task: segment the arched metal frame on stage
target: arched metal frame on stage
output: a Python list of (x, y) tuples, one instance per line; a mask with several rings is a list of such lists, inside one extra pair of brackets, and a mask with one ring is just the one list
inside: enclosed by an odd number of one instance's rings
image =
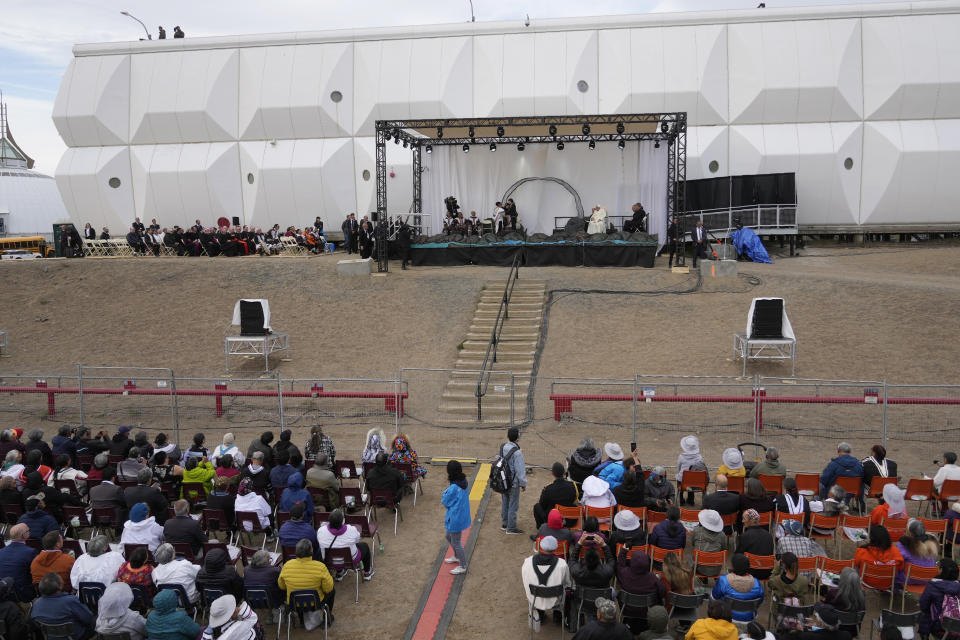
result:
[[(385, 145), (390, 139), (412, 151), (413, 197), (412, 214), (422, 215), (422, 154), (427, 146), (453, 145), (526, 144), (549, 144), (577, 142), (616, 143), (629, 141), (650, 140), (668, 143), (667, 200), (666, 223), (675, 215), (685, 211), (686, 151), (687, 112), (664, 113), (487, 118), (447, 119), (376, 120), (376, 169), (377, 209), (380, 220), (387, 220), (387, 170)], [(378, 272), (388, 272), (387, 243), (377, 243)], [(678, 265), (684, 265), (685, 239), (682, 227), (678, 244)], [(683, 226), (683, 218), (679, 217), (679, 225)]]

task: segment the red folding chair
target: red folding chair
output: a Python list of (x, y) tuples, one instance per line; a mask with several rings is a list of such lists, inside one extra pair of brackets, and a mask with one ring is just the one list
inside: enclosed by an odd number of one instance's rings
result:
[(339, 491), (339, 507), (349, 509), (357, 509), (366, 510), (369, 504), (366, 497), (358, 487), (341, 487)]
[(826, 541), (833, 540), (838, 557), (839, 555), (839, 544), (836, 537), (839, 520), (838, 516), (831, 517), (816, 513), (812, 513), (810, 521), (810, 539), (822, 539)]
[(745, 477), (741, 476), (728, 476), (728, 491), (736, 492), (740, 494), (744, 494), (745, 481)]
[[(557, 549), (551, 552), (554, 555), (562, 559), (565, 559), (569, 551), (569, 542), (565, 540), (557, 542)], [(535, 548), (538, 553), (543, 553), (540, 547), (540, 542), (541, 538), (538, 538), (535, 543)]]
[(688, 533), (693, 531), (699, 523), (699, 509), (692, 509), (680, 508), (680, 523), (684, 526)]
[(382, 490), (372, 489), (369, 491), (370, 497), (370, 501), (373, 517), (379, 522), (378, 513), (378, 509), (385, 509), (393, 511), (395, 517), (394, 528), (394, 534), (397, 535), (398, 527), (398, 523), (402, 518), (402, 513), (399, 505), (392, 490), (388, 489)]
[(571, 507), (567, 507), (560, 505), (556, 505), (554, 508), (558, 510), (563, 520), (566, 527), (572, 531), (582, 529), (581, 519), (582, 513), (581, 507), (577, 506)]
[(175, 542), (176, 543), (171, 543), (177, 555), (183, 556), (184, 558), (192, 563), (196, 563), (196, 558), (191, 543)]
[(776, 512), (774, 524), (778, 526), (785, 522), (789, 520), (794, 520), (799, 521), (802, 525), (804, 522), (805, 514), (794, 514), (782, 512)]
[(896, 565), (892, 564), (871, 563), (864, 563), (861, 567), (861, 583), (864, 589), (880, 593), (889, 592), (890, 597), (888, 608), (892, 610), (894, 594), (896, 573)]
[(918, 518), (922, 513), (925, 504), (929, 510), (929, 505), (935, 498), (935, 493), (932, 479), (918, 478), (911, 478), (908, 482), (905, 494), (905, 499), (915, 502), (919, 502), (917, 513)]
[[(698, 550), (694, 550), (694, 567), (696, 577), (706, 579), (711, 578), (716, 579), (721, 573), (726, 561), (727, 551), (723, 550), (718, 552), (709, 552)], [(716, 567), (719, 569), (716, 575), (704, 575), (701, 571), (701, 567)]]
[(871, 479), (870, 485), (867, 491), (867, 497), (880, 500), (882, 497), (883, 487), (888, 484), (897, 485), (898, 481), (896, 477), (884, 477), (876, 476)]
[[(819, 560), (820, 556), (813, 556), (809, 557), (797, 557), (798, 567), (798, 573), (806, 573), (815, 574), (819, 564)], [(812, 579), (809, 584), (812, 588), (814, 582)]]
[(648, 510), (646, 516), (646, 524), (648, 531), (652, 531), (655, 526), (662, 521), (666, 520), (666, 513), (660, 511)]
[(683, 472), (679, 485), (678, 494), (682, 495), (685, 492), (696, 492), (705, 493), (709, 481), (708, 472), (704, 470), (687, 470)]
[[(838, 530), (838, 542), (841, 543), (845, 540), (850, 540), (856, 545), (864, 541), (861, 539), (851, 537), (847, 529), (868, 532), (871, 524), (870, 520), (870, 516), (856, 516), (849, 514), (843, 514), (841, 517)], [(838, 545), (838, 556), (841, 549)]]
[(359, 603), (359, 593), (360, 575), (362, 571), (362, 564), (354, 558), (349, 547), (343, 547), (339, 548), (328, 548), (323, 550), (325, 564), (329, 567), (330, 573), (335, 575), (338, 572), (353, 572), (355, 576), (355, 603)]
[(948, 521), (940, 519), (920, 518), (919, 519), (924, 525), (927, 534), (936, 535), (941, 551), (943, 551), (945, 544), (946, 526)]
[[(370, 539), (372, 543), (375, 536), (382, 552), (383, 548), (382, 540), (378, 531), (378, 527), (376, 523), (371, 522), (367, 515), (348, 515), (345, 515), (345, 523), (349, 525), (355, 526), (358, 530), (362, 538)], [(372, 552), (370, 557), (373, 558)]]
[(416, 476), (413, 464), (407, 463), (393, 462), (392, 466), (400, 472), (404, 479), (406, 486), (411, 488), (413, 492), (413, 505), (415, 508), (418, 492), (422, 495), (422, 484), (420, 478)]
[[(340, 481), (342, 487), (345, 480), (357, 480), (359, 484), (361, 480), (357, 473), (357, 468), (356, 463), (352, 460), (336, 460), (334, 463), (334, 471)], [(364, 468), (364, 476), (367, 470), (366, 465), (371, 463), (365, 463)]]
[(233, 539), (233, 533), (231, 524), (227, 519), (225, 512), (221, 509), (208, 509), (204, 508), (201, 513), (201, 529), (207, 533), (208, 537), (216, 538), (217, 534), (221, 532), (228, 532), (228, 544), (232, 543)]
[(824, 574), (832, 574), (838, 576), (844, 568), (850, 567), (854, 567), (854, 563), (853, 559), (845, 560), (834, 560), (826, 557), (820, 556), (816, 582), (817, 582), (817, 592), (819, 592), (820, 586), (824, 584)]
[(835, 479), (835, 484), (841, 487), (849, 495), (853, 496), (853, 500), (857, 501), (859, 510), (859, 500), (856, 499), (861, 495), (863, 482), (861, 477), (839, 477)]
[[(93, 528), (92, 535), (96, 535), (98, 532), (107, 535), (108, 539), (111, 537), (117, 524), (115, 518), (116, 515), (113, 507), (95, 507), (91, 509), (90, 522)], [(5, 508), (10, 505), (4, 505)]]
[(647, 507), (630, 507), (622, 505), (618, 505), (616, 508), (617, 514), (621, 511), (631, 511), (637, 516), (640, 523), (641, 529), (645, 527), (645, 523), (647, 515)]
[(612, 526), (612, 522), (614, 510), (614, 506), (604, 507), (593, 507), (584, 505), (582, 506), (584, 519), (590, 516), (596, 517), (598, 519), (600, 531), (610, 531)]
[(759, 474), (758, 477), (764, 488), (768, 494), (779, 495), (783, 493), (783, 485), (784, 477), (779, 475)]
[(918, 598), (924, 591), (928, 582), (939, 575), (939, 569), (937, 566), (929, 567), (923, 567), (915, 565), (911, 563), (907, 563), (905, 569), (906, 574), (902, 592), (901, 605), (901, 612), (905, 612), (905, 598), (908, 593)]
[(665, 549), (651, 544), (649, 547), (649, 553), (654, 571), (659, 575), (662, 571), (662, 563), (666, 556), (670, 554), (674, 554), (682, 561), (683, 549)]
[(794, 477), (800, 494), (808, 498), (815, 495), (818, 495), (820, 489), (819, 482), (820, 478), (818, 474), (812, 473), (797, 473)]
[[(642, 546), (635, 546), (627, 549), (626, 554), (626, 558), (630, 559), (635, 552), (640, 551), (647, 553), (647, 544)], [(617, 558), (619, 556), (620, 552), (624, 549), (625, 545), (621, 543), (618, 543), (616, 549)]]
[(264, 534), (264, 539), (260, 549), (265, 548), (266, 540), (266, 536), (265, 531), (261, 524), (259, 513), (253, 512), (235, 511), (235, 516), (239, 541), (240, 537), (246, 534), (248, 542), (252, 543), (255, 535)]
[[(776, 559), (775, 555), (758, 555), (749, 553), (745, 553), (745, 555), (749, 561), (751, 569), (760, 571), (761, 570), (768, 570), (772, 573), (776, 563)], [(762, 583), (766, 583), (769, 579), (769, 578), (756, 578)]]

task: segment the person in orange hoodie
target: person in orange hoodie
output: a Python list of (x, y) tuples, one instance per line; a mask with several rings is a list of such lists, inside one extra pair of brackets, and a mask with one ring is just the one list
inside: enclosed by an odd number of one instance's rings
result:
[(70, 585), (70, 574), (75, 561), (73, 556), (62, 551), (63, 539), (59, 531), (50, 531), (44, 535), (41, 542), (43, 549), (33, 560), (31, 564), (31, 577), (34, 584), (39, 583), (42, 578), (49, 573), (57, 573), (63, 581), (63, 585)]
[[(892, 544), (887, 528), (873, 524), (869, 529), (868, 542), (856, 550), (854, 558), (854, 565), (859, 572), (864, 564), (874, 563), (895, 565), (897, 571), (901, 571), (903, 567), (903, 558), (898, 548)], [(876, 588), (885, 588), (890, 586), (881, 583), (882, 581), (867, 577), (863, 579), (865, 585)]]

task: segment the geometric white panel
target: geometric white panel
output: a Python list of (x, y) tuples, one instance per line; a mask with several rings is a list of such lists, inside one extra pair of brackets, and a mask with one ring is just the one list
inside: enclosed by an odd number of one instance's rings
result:
[(650, 113), (686, 111), (690, 125), (725, 124), (727, 119), (728, 97), (726, 25), (706, 25), (689, 27), (658, 27), (601, 31), (599, 39), (599, 113)]
[(76, 58), (72, 60), (65, 73), (54, 104), (53, 121), (66, 145), (71, 147), (123, 145), (127, 143), (129, 130), (130, 70), (130, 55), (114, 55)]
[[(342, 137), (352, 135), (354, 97), (353, 80), (353, 45), (349, 43), (325, 44), (244, 48), (240, 50), (239, 115), (241, 139), (265, 139)], [(335, 102), (331, 97), (334, 92), (339, 92), (341, 101)]]
[(861, 85), (860, 30), (859, 20), (819, 20), (758, 23), (729, 24), (730, 122), (738, 124), (806, 122), (857, 120), (861, 117), (862, 92)]
[[(799, 224), (856, 224), (858, 219), (862, 126), (858, 123), (806, 123), (777, 125), (742, 125), (730, 127), (730, 175), (745, 175), (788, 172), (795, 172), (798, 202), (801, 212)], [(851, 169), (845, 169), (845, 163), (849, 157)]]
[(225, 141), (237, 139), (238, 53), (237, 49), (225, 49), (141, 54), (133, 57), (130, 109), (131, 143), (136, 144)]
[(349, 138), (303, 140), (279, 140), (274, 144), (262, 141), (240, 141), (240, 172), (246, 224), (266, 229), (278, 222), (283, 228), (292, 224), (303, 226), (319, 215), (327, 227), (339, 230), (345, 212), (352, 210), (355, 200), (354, 183), (352, 179), (353, 147)]
[(355, 97), (353, 131), (355, 135), (373, 135), (376, 119), (443, 118), (469, 117), (471, 109), (472, 41), (467, 37), (357, 42), (354, 46), (353, 56)]
[[(473, 102), (473, 115), (477, 117), (501, 117), (539, 115), (569, 115), (598, 113), (598, 35), (594, 30), (548, 33), (490, 35), (474, 37)], [(586, 90), (582, 92), (577, 84), (582, 81), (586, 83)]]
[[(133, 219), (133, 182), (130, 170), (129, 148), (125, 147), (82, 147), (67, 149), (57, 169), (56, 180), (62, 194), (70, 194), (63, 200), (74, 222), (89, 222), (97, 229), (108, 225), (112, 234), (119, 237), (126, 234)], [(110, 186), (110, 181), (115, 178), (120, 181), (116, 187)]]
[[(377, 209), (376, 194), (375, 138), (371, 137), (353, 137), (354, 159), (353, 175), (356, 197), (355, 208), (351, 208), (344, 212), (351, 211), (355, 212), (372, 211)], [(335, 228), (340, 229), (339, 225)]]
[(879, 120), (960, 117), (960, 14), (923, 16), (871, 18), (864, 20), (863, 50), (864, 54), (864, 97), (866, 117), (872, 120)]
[(239, 215), (242, 209), (238, 147), (235, 142), (177, 145), (149, 145), (132, 147), (132, 173), (138, 188), (135, 192), (135, 210), (142, 221), (156, 218), (162, 227), (172, 227), (175, 223), (185, 228), (199, 219), (204, 226), (213, 226), (218, 218)]
[[(687, 169), (686, 176), (688, 180), (694, 180), (707, 178), (720, 177), (728, 175), (728, 147), (729, 139), (727, 126), (688, 127), (687, 140)], [(717, 162), (717, 168), (715, 172), (710, 171), (711, 162)]]
[(940, 222), (957, 223), (956, 207), (960, 197), (960, 181), (956, 180), (960, 172), (960, 120), (927, 120), (923, 121), (897, 121), (869, 122), (865, 124), (864, 156), (870, 159), (863, 172), (861, 223), (877, 224), (932, 223)]

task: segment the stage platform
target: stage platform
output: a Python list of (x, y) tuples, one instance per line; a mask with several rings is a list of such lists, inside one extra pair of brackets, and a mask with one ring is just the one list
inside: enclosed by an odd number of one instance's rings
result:
[(577, 266), (600, 267), (653, 267), (657, 249), (657, 243), (631, 242), (620, 240), (601, 242), (533, 242), (511, 241), (489, 244), (474, 244), (454, 242), (444, 243), (415, 244), (411, 246), (411, 261), (414, 266), (446, 266), (461, 265), (510, 266), (516, 254), (521, 252), (524, 266)]

